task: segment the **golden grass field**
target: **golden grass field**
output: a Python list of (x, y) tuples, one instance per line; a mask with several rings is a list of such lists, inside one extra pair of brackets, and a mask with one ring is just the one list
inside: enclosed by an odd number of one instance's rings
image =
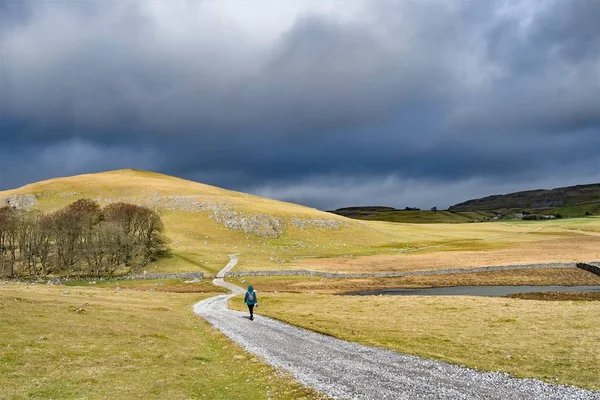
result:
[[(304, 268), (316, 270), (366, 272), (467, 267), (475, 266), (546, 262), (600, 260), (600, 218), (587, 218), (551, 221), (474, 223), (468, 224), (406, 224), (352, 220), (310, 208), (219, 188), (161, 174), (134, 170), (120, 170), (108, 172), (53, 179), (2, 192), (0, 198), (18, 194), (35, 194), (38, 200), (35, 208), (51, 212), (85, 196), (105, 205), (116, 200), (155, 207), (162, 215), (171, 251), (171, 255), (146, 267), (149, 272), (194, 271), (217, 272), (228, 261), (227, 254), (240, 253), (239, 270), (270, 270)], [(285, 233), (277, 238), (262, 237), (230, 229), (215, 220), (213, 213), (214, 207), (237, 212), (243, 218), (264, 214), (278, 218), (285, 224)], [(292, 223), (297, 219), (308, 221), (329, 220), (344, 224), (340, 229), (309, 227), (302, 230)]]
[[(550, 263), (555, 262), (571, 262), (600, 260), (600, 236), (594, 233), (583, 233), (560, 229), (553, 225), (542, 223), (534, 223), (534, 227), (543, 229), (499, 238), (467, 240), (442, 246), (425, 248), (419, 251), (406, 252), (401, 254), (384, 254), (369, 256), (323, 258), (303, 260), (292, 264), (291, 268), (341, 272), (379, 272), (425, 270), (468, 268), (482, 266)], [(465, 231), (490, 224), (461, 224), (450, 228), (458, 228)]]
[[(503, 371), (519, 377), (535, 377), (549, 382), (573, 385), (593, 389), (600, 389), (600, 353), (597, 348), (600, 341), (599, 303), (595, 301), (546, 301), (460, 296), (366, 296), (362, 297), (315, 294), (259, 293), (260, 307), (257, 312), (292, 324), (347, 340), (486, 370)], [(244, 306), (239, 296), (229, 301), (232, 308), (244, 310)]]
[(5, 399), (114, 399), (231, 399), (235, 398), (278, 399), (313, 399), (321, 397), (299, 385), (288, 376), (284, 375), (249, 355), (192, 312), (192, 304), (213, 294), (185, 294), (132, 291), (83, 287), (50, 287), (37, 285), (7, 284), (0, 286), (0, 323), (2, 331), (0, 338), (0, 398)]

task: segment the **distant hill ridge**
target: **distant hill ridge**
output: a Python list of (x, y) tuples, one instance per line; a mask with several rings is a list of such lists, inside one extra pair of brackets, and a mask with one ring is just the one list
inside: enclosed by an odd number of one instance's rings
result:
[(449, 208), (450, 211), (490, 211), (506, 209), (528, 209), (532, 210), (541, 209), (551, 209), (564, 207), (585, 206), (600, 204), (600, 183), (595, 184), (579, 185), (546, 190), (544, 189), (516, 192), (503, 195), (494, 195), (470, 200), (454, 205)]
[(401, 209), (385, 206), (364, 206), (340, 208), (329, 212), (354, 219), (365, 220), (410, 223), (456, 223), (489, 221), (499, 219), (540, 219), (568, 217), (580, 217), (594, 215), (600, 215), (600, 183), (557, 188), (548, 190), (541, 189), (517, 192), (503, 195), (494, 195), (466, 201), (452, 206), (447, 210), (420, 210), (416, 208), (408, 207)]

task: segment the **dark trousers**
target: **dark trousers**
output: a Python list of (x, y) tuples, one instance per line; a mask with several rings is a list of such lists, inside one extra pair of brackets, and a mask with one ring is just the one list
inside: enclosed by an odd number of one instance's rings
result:
[(253, 318), (253, 314), (254, 304), (248, 304), (249, 314), (250, 312), (250, 317)]

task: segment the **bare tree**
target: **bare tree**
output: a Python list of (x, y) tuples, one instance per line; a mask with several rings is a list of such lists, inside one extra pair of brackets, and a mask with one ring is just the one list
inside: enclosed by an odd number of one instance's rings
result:
[(124, 203), (117, 203), (107, 206), (103, 211), (107, 222), (116, 222), (123, 230), (123, 231), (130, 239), (123, 244), (123, 251), (125, 255), (125, 263), (132, 264), (140, 257), (144, 260), (154, 257), (163, 250), (166, 242), (163, 236), (164, 227), (158, 213), (148, 208)]
[(52, 242), (51, 232), (52, 232), (51, 220), (48, 216), (42, 215), (38, 215), (36, 219), (36, 228), (33, 236), (34, 250), (34, 254), (37, 258), (39, 262), (37, 268), (33, 274), (37, 276), (45, 276), (53, 272), (57, 264), (51, 260)]
[(2, 273), (9, 277), (13, 277), (15, 272), (14, 268), (16, 260), (17, 234), (17, 221), (16, 210), (11, 207), (2, 207), (0, 210), (0, 264)]
[(19, 254), (22, 267), (28, 271), (30, 275), (35, 275), (34, 271), (36, 270), (36, 258), (34, 253), (35, 243), (35, 233), (37, 229), (36, 222), (37, 224), (35, 213), (22, 210), (18, 210), (17, 213), (17, 222), (16, 226), (17, 232), (17, 238)]
[(33, 276), (44, 276), (54, 272), (63, 271), (70, 273), (78, 271), (96, 275), (113, 274), (125, 265), (137, 266), (158, 255), (164, 249), (165, 240), (162, 234), (164, 227), (157, 212), (144, 207), (123, 203), (113, 204), (102, 210), (95, 201), (88, 199), (81, 199), (60, 210), (48, 215), (35, 211), (16, 210), (9, 207), (0, 207), (0, 273), (11, 277), (17, 274)]
[(65, 208), (54, 213), (51, 218), (52, 234), (56, 249), (58, 260), (58, 268), (66, 270), (71, 272), (76, 270), (76, 265), (80, 258), (80, 248), (88, 233), (101, 219), (100, 207), (97, 203), (89, 199), (80, 199)]
[(103, 210), (104, 217), (106, 222), (115, 224), (120, 226), (127, 239), (123, 242), (121, 250), (124, 262), (128, 264), (132, 263), (138, 252), (136, 248), (136, 244), (134, 238), (134, 221), (141, 207), (134, 205), (120, 202), (108, 205)]
[(123, 256), (121, 252), (126, 236), (121, 227), (113, 223), (103, 223), (92, 229), (83, 244), (83, 255), (87, 263), (90, 272), (94, 275), (100, 276), (105, 273), (112, 275), (122, 263)]

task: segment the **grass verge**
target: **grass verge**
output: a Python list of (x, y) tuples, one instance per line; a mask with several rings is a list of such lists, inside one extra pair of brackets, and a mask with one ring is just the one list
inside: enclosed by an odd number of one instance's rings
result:
[[(343, 339), (486, 370), (503, 371), (519, 377), (532, 377), (555, 383), (568, 384), (593, 389), (600, 389), (600, 353), (597, 348), (600, 338), (600, 325), (597, 316), (600, 311), (600, 304), (596, 302), (578, 301), (549, 302), (545, 301), (460, 296), (452, 297), (386, 296), (360, 297), (280, 293), (282, 294), (262, 294), (259, 313), (299, 326)], [(232, 308), (244, 310), (241, 299), (235, 298), (231, 301)]]
[(275, 399), (320, 398), (316, 394), (302, 387), (293, 380), (249, 355), (192, 312), (192, 304), (210, 295), (137, 292), (77, 287), (50, 287), (34, 285), (8, 284), (0, 287), (0, 323), (2, 330), (0, 337), (0, 397), (8, 399), (42, 398), (131, 399), (212, 399), (271, 398)]

